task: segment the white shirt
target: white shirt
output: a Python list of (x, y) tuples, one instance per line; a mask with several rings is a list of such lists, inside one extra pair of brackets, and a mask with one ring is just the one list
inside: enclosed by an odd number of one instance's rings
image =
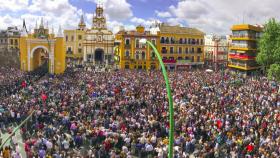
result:
[(65, 140), (62, 142), (64, 149), (69, 149), (69, 145), (70, 145), (68, 141)]

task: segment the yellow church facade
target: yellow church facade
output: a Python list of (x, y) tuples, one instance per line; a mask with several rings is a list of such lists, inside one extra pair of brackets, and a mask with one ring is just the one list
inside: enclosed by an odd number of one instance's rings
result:
[(20, 67), (22, 71), (30, 72), (35, 70), (44, 64), (47, 64), (48, 68), (48, 72), (52, 74), (60, 74), (64, 72), (66, 67), (65, 62), (65, 46), (62, 31), (60, 27), (57, 36), (53, 33), (55, 32), (49, 33), (49, 29), (44, 27), (43, 20), (42, 18), (39, 28), (35, 28), (33, 33), (29, 32), (28, 34), (26, 27), (23, 30), (20, 39)]
[(84, 18), (82, 15), (78, 27), (78, 28), (74, 30), (64, 30), (64, 37), (66, 48), (66, 59), (67, 63), (75, 64), (98, 65), (106, 66), (114, 64), (113, 63), (114, 36), (112, 31), (108, 30), (106, 22), (106, 18), (104, 14), (104, 7), (99, 3), (96, 7), (95, 13), (92, 19), (92, 27), (88, 29), (85, 23)]

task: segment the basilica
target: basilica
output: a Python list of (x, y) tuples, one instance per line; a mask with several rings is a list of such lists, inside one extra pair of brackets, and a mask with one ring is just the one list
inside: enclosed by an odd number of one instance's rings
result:
[(104, 10), (102, 5), (98, 4), (96, 8), (95, 14), (93, 16), (92, 22), (92, 26), (90, 29), (86, 27), (85, 21), (83, 15), (82, 15), (77, 29), (73, 30), (64, 30), (64, 36), (66, 44), (66, 61), (69, 63), (79, 64), (98, 65), (109, 65), (113, 64), (113, 57), (114, 37), (111, 31), (107, 29), (106, 21), (106, 17), (104, 15)]

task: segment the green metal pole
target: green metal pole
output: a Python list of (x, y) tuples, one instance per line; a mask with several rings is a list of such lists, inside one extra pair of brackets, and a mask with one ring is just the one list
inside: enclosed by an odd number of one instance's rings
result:
[(168, 158), (173, 158), (173, 151), (174, 133), (174, 116), (173, 101), (172, 97), (171, 90), (169, 82), (168, 75), (167, 73), (163, 62), (161, 56), (155, 46), (149, 41), (147, 41), (147, 44), (149, 44), (155, 52), (156, 55), (159, 61), (160, 65), (161, 66), (163, 75), (165, 80), (167, 92), (169, 104), (169, 137), (168, 155)]
[(11, 139), (12, 136), (26, 123), (31, 117), (35, 111), (34, 109), (31, 114), (18, 126), (14, 129), (14, 130), (5, 140), (1, 145), (0, 148), (1, 150), (10, 138)]

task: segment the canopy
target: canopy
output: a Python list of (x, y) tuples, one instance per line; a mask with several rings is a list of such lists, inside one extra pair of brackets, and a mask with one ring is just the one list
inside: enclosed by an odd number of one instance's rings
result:
[(213, 70), (209, 69), (207, 69), (206, 72), (213, 72)]

